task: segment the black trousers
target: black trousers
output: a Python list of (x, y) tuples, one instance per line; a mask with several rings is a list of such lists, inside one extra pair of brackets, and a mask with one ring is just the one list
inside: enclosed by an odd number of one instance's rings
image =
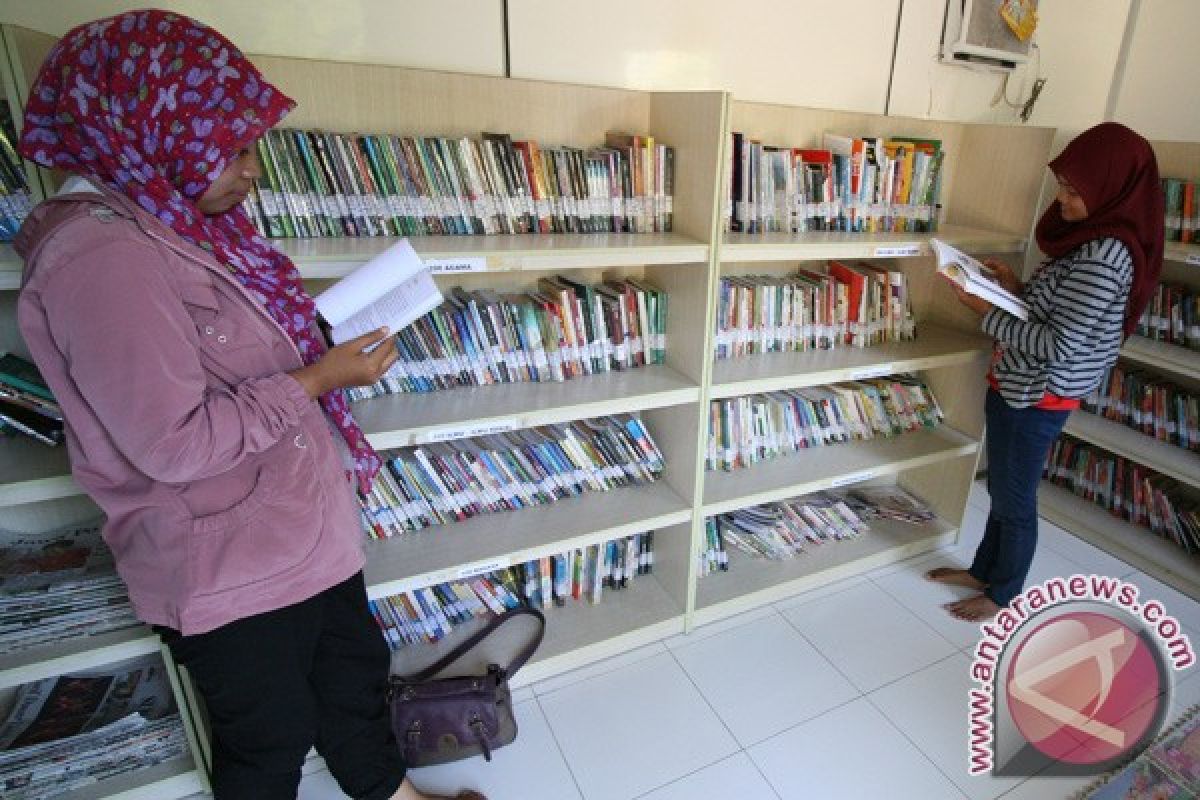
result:
[(173, 630), (158, 628), (176, 660), (188, 668), (206, 705), (212, 730), (213, 788), (216, 800), (295, 800), (306, 754), (314, 744), (343, 791), (352, 798), (387, 799), (399, 788), (406, 770), (393, 738), (385, 698), (390, 659), (388, 649), (367, 605), (362, 573), (301, 603), (236, 621), (204, 634), (184, 636)]

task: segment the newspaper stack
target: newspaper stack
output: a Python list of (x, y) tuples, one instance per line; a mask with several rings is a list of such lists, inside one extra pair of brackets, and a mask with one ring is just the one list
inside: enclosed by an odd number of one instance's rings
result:
[(0, 648), (0, 656), (73, 638), (133, 627), (139, 624), (129, 603), (125, 587), (114, 571), (111, 554), (101, 540), (98, 521), (77, 526), (32, 534), (0, 531)]
[(9, 800), (51, 798), (118, 775), (150, 767), (184, 756), (187, 751), (186, 737), (161, 658), (151, 655), (98, 670), (50, 678), (20, 686), (12, 712), (0, 727), (0, 795)]

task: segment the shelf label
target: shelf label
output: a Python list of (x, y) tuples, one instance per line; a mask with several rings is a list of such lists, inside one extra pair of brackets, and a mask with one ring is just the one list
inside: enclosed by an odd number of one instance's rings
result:
[(830, 488), (836, 488), (866, 481), (875, 477), (875, 470), (866, 470), (842, 476), (831, 481)]
[(894, 367), (891, 363), (887, 363), (864, 368), (850, 373), (850, 380), (866, 380), (886, 376), (891, 374), (895, 371)]
[(430, 443), (447, 441), (513, 431), (519, 427), (517, 418), (510, 418), (493, 422), (432, 430), (420, 439)]
[(454, 258), (424, 259), (423, 262), (430, 271), (435, 274), (465, 273), (474, 272), (487, 272), (487, 264), (486, 257), (456, 257)]
[(506, 568), (511, 566), (511, 559), (507, 557), (497, 557), (497, 558), (481, 562), (477, 562), (473, 564), (459, 568), (454, 574), (456, 579), (464, 579)]
[(1186, 264), (1191, 265), (1200, 265), (1200, 254), (1190, 254), (1186, 259)]
[(921, 255), (921, 245), (917, 244), (912, 245), (875, 247), (873, 257), (880, 258), (903, 257), (913, 257)]

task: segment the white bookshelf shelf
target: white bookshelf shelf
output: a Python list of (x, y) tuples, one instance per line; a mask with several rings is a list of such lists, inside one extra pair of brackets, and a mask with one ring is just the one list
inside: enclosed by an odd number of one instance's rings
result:
[(928, 256), (932, 254), (929, 238), (938, 238), (966, 251), (976, 253), (1018, 253), (1024, 251), (1027, 239), (1018, 235), (953, 225), (942, 225), (937, 233), (879, 233), (811, 232), (793, 234), (777, 233), (754, 234), (726, 233), (721, 250), (721, 261), (726, 262), (748, 262), (842, 258), (887, 258)]
[(1181, 346), (1158, 341), (1139, 336), (1130, 336), (1121, 349), (1121, 356), (1146, 366), (1165, 370), (1181, 374), (1195, 376), (1200, 375), (1200, 351), (1194, 350)]
[(1200, 454), (1158, 440), (1119, 423), (1106, 419), (1095, 414), (1081, 412), (1070, 415), (1063, 432), (1133, 460), (1163, 474), (1194, 487), (1200, 487)]
[[(703, 270), (709, 258), (710, 245), (679, 233), (648, 233), (642, 234), (596, 233), (592, 234), (517, 234), (482, 236), (415, 236), (408, 239), (422, 259), (483, 258), (488, 272), (538, 271), (583, 268), (637, 266), (652, 264), (694, 264)], [(399, 237), (346, 237), (332, 238), (274, 239), (273, 243), (296, 263), (303, 277), (311, 279), (333, 279), (342, 277), (397, 241)]]
[(191, 757), (186, 756), (156, 766), (117, 776), (61, 796), (63, 800), (170, 800), (187, 797), (206, 789)]
[(980, 443), (944, 425), (937, 428), (902, 434), (893, 437), (831, 445), (760, 463), (745, 469), (706, 472), (702, 513), (706, 516), (869, 480), (977, 452)]
[(711, 396), (715, 399), (808, 386), (965, 364), (982, 357), (991, 350), (991, 339), (929, 323), (918, 324), (918, 337), (915, 341), (889, 343), (867, 348), (841, 347), (836, 349), (786, 353), (771, 353), (714, 361)]
[(698, 581), (694, 624), (701, 625), (765, 604), (779, 601), (798, 593), (929, 551), (954, 541), (957, 528), (940, 519), (919, 525), (884, 519), (873, 519), (869, 533), (855, 539), (816, 546), (792, 559), (779, 561), (750, 557), (734, 549), (729, 550), (730, 570), (706, 575)]
[(69, 474), (69, 462), (65, 446), (50, 447), (23, 435), (0, 439), (0, 508), (21, 504), (72, 496), (80, 494), (81, 490)]
[(1044, 482), (1039, 487), (1039, 508), (1041, 515), (1051, 522), (1073, 533), (1080, 538), (1192, 597), (1200, 597), (1200, 558), (1189, 554), (1173, 542), (1157, 536), (1148, 529), (1128, 522), (1063, 488)]
[(388, 395), (354, 403), (354, 414), (375, 448), (386, 449), (417, 444), (454, 432), (502, 424), (520, 428), (610, 414), (630, 412), (695, 402), (699, 399), (699, 385), (666, 366), (653, 366), (580, 377), (559, 383), (520, 383), (455, 389), (436, 392)]
[(160, 638), (145, 626), (131, 628), (88, 636), (80, 636), (48, 645), (0, 656), (0, 690), (37, 680), (117, 662), (160, 651)]
[(0, 243), (0, 290), (12, 290), (20, 288), (23, 266), (23, 262), (17, 255), (11, 243)]
[(650, 530), (657, 530), (691, 520), (692, 506), (661, 480), (653, 484), (623, 488), (601, 493), (590, 493), (545, 505), (508, 512), (486, 514), (460, 522), (368, 543), (365, 575), (370, 597), (378, 597), (515, 564), (535, 558)]
[(1164, 258), (1169, 261), (1195, 266), (1200, 266), (1200, 244), (1168, 241), (1165, 245), (1164, 254)]

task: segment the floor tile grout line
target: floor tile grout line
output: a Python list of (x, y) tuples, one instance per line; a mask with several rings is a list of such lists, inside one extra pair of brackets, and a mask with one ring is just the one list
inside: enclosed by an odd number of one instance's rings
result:
[(589, 800), (581, 785), (570, 760), (563, 749), (549, 715), (541, 705), (539, 697), (535, 694), (533, 699), (544, 721), (557, 750), (576, 788), (579, 797), (583, 800)]
[(625, 667), (640, 663), (669, 650), (664, 643), (664, 639), (659, 639), (636, 648), (636, 650), (648, 650), (657, 645), (661, 645), (662, 651), (648, 653), (644, 656), (624, 663), (612, 665), (607, 668), (582, 676), (548, 690), (543, 693), (536, 690), (537, 684), (561, 679), (572, 672), (598, 668), (600, 664), (621, 658), (634, 651), (630, 651), (612, 656), (601, 661), (581, 666), (573, 670), (546, 678), (541, 681), (526, 685), (532, 690), (535, 697), (546, 697), (583, 681), (609, 674)]

